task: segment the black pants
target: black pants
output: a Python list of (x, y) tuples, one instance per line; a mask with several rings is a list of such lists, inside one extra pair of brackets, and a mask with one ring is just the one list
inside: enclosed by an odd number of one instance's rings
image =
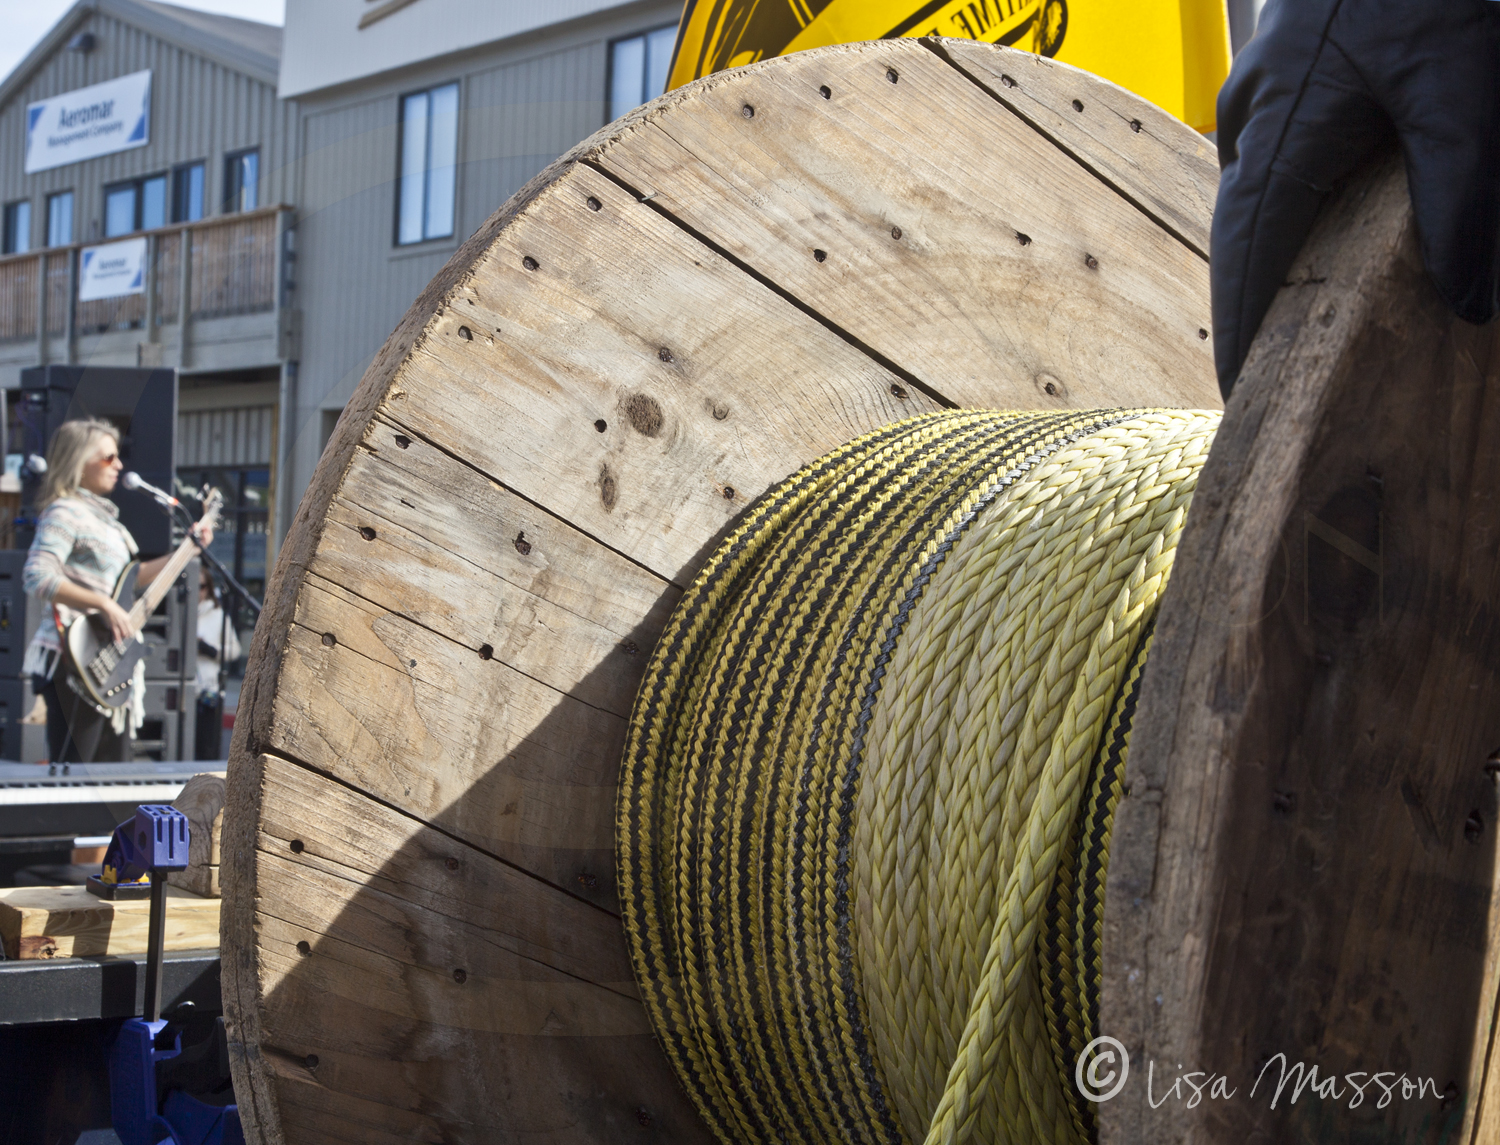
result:
[(60, 667), (52, 681), (32, 676), (34, 691), (44, 699), (47, 715), (47, 741), (50, 762), (116, 762), (128, 759), (129, 738), (114, 731), (111, 721), (69, 687), (64, 677), (65, 670)]
[(222, 745), (223, 716), (222, 697), (215, 695), (202, 695), (197, 702), (194, 760), (219, 760), (223, 758)]

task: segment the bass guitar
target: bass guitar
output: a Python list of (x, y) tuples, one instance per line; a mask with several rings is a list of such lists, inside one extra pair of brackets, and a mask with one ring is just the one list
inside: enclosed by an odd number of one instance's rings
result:
[[(151, 615), (198, 550), (194, 538), (187, 537), (128, 612), (133, 635), (116, 641), (108, 618), (99, 612), (85, 614), (69, 624), (63, 642), (65, 664), (88, 697), (100, 706), (118, 708), (128, 702), (135, 667), (149, 651), (141, 632), (146, 618)], [(131, 561), (123, 571), (111, 596), (122, 606), (135, 595), (139, 561)], [(203, 520), (216, 528), (223, 498), (219, 490), (213, 488), (204, 502)]]

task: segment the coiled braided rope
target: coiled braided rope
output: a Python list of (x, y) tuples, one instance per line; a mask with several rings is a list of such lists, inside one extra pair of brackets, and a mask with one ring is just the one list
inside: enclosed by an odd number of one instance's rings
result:
[(1150, 626), (1218, 414), (1198, 411), (1118, 410), (1065, 413), (950, 412), (919, 417), (874, 432), (815, 462), (766, 495), (714, 554), (676, 608), (650, 663), (632, 715), (618, 808), (617, 850), (626, 928), (638, 982), (659, 1039), (703, 1117), (725, 1143), (1076, 1142), (1093, 1136), (1093, 1111), (1073, 1090), (1072, 1065), (1096, 1026), (1105, 861)]

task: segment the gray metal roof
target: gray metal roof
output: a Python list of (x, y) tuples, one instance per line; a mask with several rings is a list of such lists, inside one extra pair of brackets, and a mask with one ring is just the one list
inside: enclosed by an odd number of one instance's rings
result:
[(282, 28), (248, 20), (189, 9), (153, 0), (78, 0), (0, 85), (0, 106), (4, 106), (50, 56), (63, 47), (79, 25), (95, 12), (129, 23), (154, 36), (274, 87), (278, 80), (282, 40)]

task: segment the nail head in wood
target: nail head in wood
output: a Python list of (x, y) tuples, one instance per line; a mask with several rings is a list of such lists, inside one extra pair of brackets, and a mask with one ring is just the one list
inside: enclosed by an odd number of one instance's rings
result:
[(891, 84), (895, 84), (898, 82), (899, 78), (898, 72), (894, 69), (887, 69), (886, 74), (886, 78)]
[(741, 112), (742, 116), (747, 119), (753, 119), (755, 115), (755, 108), (750, 104), (747, 103), (743, 105)]
[(1484, 827), (1484, 820), (1478, 809), (1473, 809), (1464, 823), (1464, 835), (1466, 842), (1472, 845), (1478, 843), (1483, 833)]
[(826, 85), (820, 85), (819, 90), (822, 97), (826, 100), (831, 98), (831, 89)]
[(827, 252), (821, 249), (815, 249), (813, 252), (813, 256), (817, 262), (821, 263), (827, 260)]
[(295, 839), (289, 842), (289, 847), (292, 852), (296, 854), (302, 853), (305, 849), (305, 845), (301, 839)]
[(586, 204), (589, 210), (597, 212), (601, 210), (602, 204), (598, 199), (590, 195), (586, 200)]
[(522, 262), (523, 268), (529, 271), (536, 271), (539, 267), (539, 263), (533, 256), (524, 256)]
[(411, 439), (407, 436), (399, 433), (394, 435), (395, 444), (401, 449), (405, 449), (409, 448), (411, 444)]
[(372, 541), (376, 539), (377, 535), (375, 528), (367, 526), (362, 526), (358, 530), (362, 538), (367, 541)]
[(1091, 254), (1086, 254), (1085, 259), (1085, 265), (1091, 270), (1097, 270), (1099, 266), (1099, 263), (1096, 257)]

